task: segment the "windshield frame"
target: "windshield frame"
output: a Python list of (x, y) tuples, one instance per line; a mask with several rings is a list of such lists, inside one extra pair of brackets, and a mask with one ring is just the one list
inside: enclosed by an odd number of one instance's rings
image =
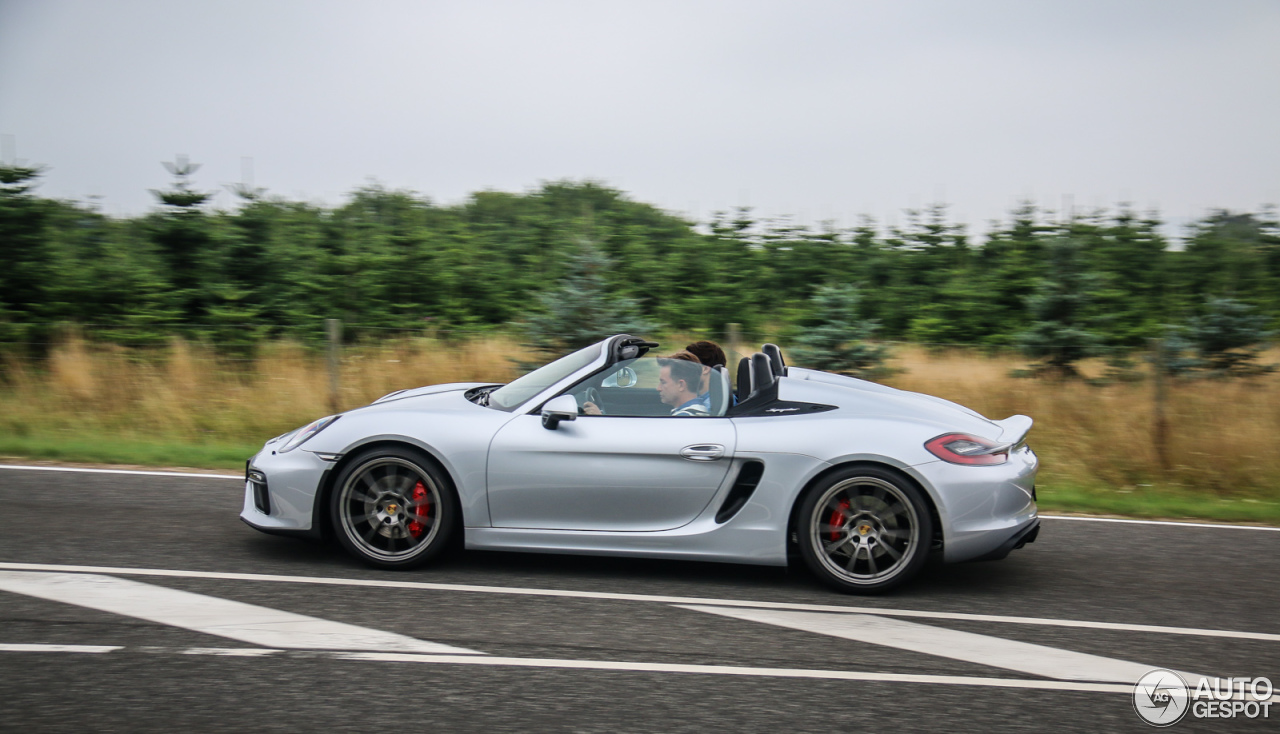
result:
[[(611, 337), (603, 341), (580, 349), (546, 364), (489, 393), (487, 407), (500, 411), (514, 414), (520, 412), (521, 408), (529, 405), (538, 406), (543, 402), (540, 398), (548, 393), (557, 394), (563, 384), (567, 382), (572, 384), (579, 375), (596, 371), (606, 364), (610, 356), (609, 351), (603, 347), (617, 337)], [(508, 407), (494, 404), (494, 395), (520, 382), (539, 374), (544, 378), (555, 378), (552, 382), (523, 400)], [(572, 358), (592, 350), (596, 350), (587, 363), (572, 362), (581, 365), (573, 368), (569, 373), (560, 374), (558, 370), (549, 369)]]

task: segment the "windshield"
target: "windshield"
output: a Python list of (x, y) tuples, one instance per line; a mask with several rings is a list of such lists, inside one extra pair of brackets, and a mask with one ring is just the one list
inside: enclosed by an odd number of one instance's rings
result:
[(543, 366), (490, 393), (488, 403), (489, 407), (509, 412), (550, 387), (595, 361), (600, 355), (600, 344), (594, 344)]

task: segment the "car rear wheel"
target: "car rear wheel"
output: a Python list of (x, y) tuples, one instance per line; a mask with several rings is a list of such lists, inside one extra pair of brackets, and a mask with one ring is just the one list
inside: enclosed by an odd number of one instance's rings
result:
[(336, 536), (347, 551), (367, 564), (384, 568), (408, 568), (418, 566), (438, 554), (445, 546), (454, 525), (456, 503), (446, 479), (435, 465), (416, 451), (399, 448), (382, 448), (358, 456), (344, 468), (337, 481), (331, 497), (330, 515)]
[(933, 531), (931, 518), (920, 489), (887, 469), (862, 466), (838, 471), (826, 477), (808, 492), (797, 516), (797, 532), (801, 553), (808, 566), (826, 583), (848, 593), (875, 593), (903, 583), (918, 572), (926, 560)]

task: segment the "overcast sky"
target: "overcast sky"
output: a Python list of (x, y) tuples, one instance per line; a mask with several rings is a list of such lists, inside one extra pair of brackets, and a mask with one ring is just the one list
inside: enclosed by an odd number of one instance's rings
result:
[[(20, 160), (47, 166), (42, 195), (76, 199), (98, 194), (107, 213), (134, 215), (154, 205), (148, 190), (170, 182), (160, 163), (182, 152), (204, 165), (194, 179), (206, 191), (242, 180), (244, 157), (252, 157), (253, 182), (280, 196), (334, 204), (371, 179), (451, 204), (480, 189), (523, 191), (545, 180), (591, 178), (625, 190), (634, 198), (703, 220), (716, 210), (749, 204), (763, 215), (854, 223), (860, 214), (901, 222), (901, 210), (941, 200), (978, 231), (1025, 197), (1057, 210), (1069, 196), (1076, 207), (1112, 206), (1125, 200), (1179, 223), (1217, 207), (1249, 210), (1280, 201), (1280, 0), (1100, 1), (769, 2), (608, 2), (451, 2), (0, 0), (0, 129)], [(215, 205), (235, 203), (224, 190)]]

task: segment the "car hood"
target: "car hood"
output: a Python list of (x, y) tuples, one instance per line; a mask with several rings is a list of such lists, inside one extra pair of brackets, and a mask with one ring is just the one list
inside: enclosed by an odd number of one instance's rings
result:
[(830, 401), (863, 415), (879, 415), (911, 419), (935, 424), (947, 430), (968, 432), (995, 440), (1001, 439), (1006, 430), (1006, 422), (1014, 420), (997, 421), (989, 419), (975, 411), (950, 401), (930, 395), (906, 391), (851, 377), (789, 366), (787, 378), (821, 384), (825, 388), (835, 387), (840, 389), (829, 394)]
[(495, 383), (473, 382), (469, 383), (454, 383), (440, 384), (402, 390), (388, 394), (370, 403), (373, 405), (410, 398), (441, 393), (460, 391), (493, 384)]

